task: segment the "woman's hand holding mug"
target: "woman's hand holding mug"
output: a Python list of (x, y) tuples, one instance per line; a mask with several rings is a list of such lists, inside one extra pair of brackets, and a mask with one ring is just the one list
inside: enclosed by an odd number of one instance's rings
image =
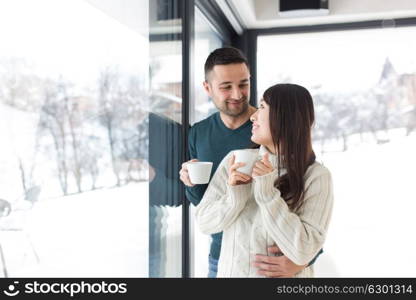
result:
[(242, 162), (236, 163), (235, 162), (235, 157), (234, 153), (229, 161), (229, 167), (228, 171), (229, 175), (228, 183), (231, 187), (232, 186), (243, 184), (247, 184), (251, 182), (252, 181), (252, 177), (236, 170), (246, 164)]
[(261, 176), (265, 175), (274, 171), (274, 169), (270, 161), (269, 162), (269, 157), (268, 153), (265, 153), (263, 156), (262, 160), (256, 162), (253, 168), (252, 175), (254, 177)]

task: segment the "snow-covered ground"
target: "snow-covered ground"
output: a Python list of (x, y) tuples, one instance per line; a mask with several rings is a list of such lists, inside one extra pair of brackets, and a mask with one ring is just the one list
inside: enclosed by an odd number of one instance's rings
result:
[[(362, 138), (358, 135), (351, 136), (349, 140), (350, 149), (344, 152), (333, 152), (320, 155), (317, 151), (318, 159), (332, 172), (335, 194), (334, 209), (326, 242), (324, 246), (324, 252), (315, 263), (315, 275), (319, 277), (414, 277), (416, 273), (416, 240), (414, 232), (416, 225), (416, 220), (414, 216), (416, 209), (416, 195), (414, 191), (416, 166), (416, 132), (406, 138), (404, 129), (389, 131), (390, 143), (376, 144), (371, 134), (365, 134)], [(208, 238), (195, 230), (195, 275), (202, 277), (207, 275)], [(338, 149), (342, 148), (342, 141), (327, 144), (327, 148)]]
[[(0, 231), (1, 236), (0, 241), (5, 254), (9, 276), (25, 277), (148, 277), (148, 183), (139, 183), (119, 188), (105, 189), (60, 198), (50, 199), (36, 203), (32, 210), (27, 213), (25, 220), (20, 219), (19, 225), (24, 223), (27, 234), (16, 231)], [(35, 251), (39, 258), (38, 262), (36, 258)], [(30, 244), (30, 239), (33, 245), (33, 250)]]
[(336, 152), (324, 155), (321, 160), (332, 172), (335, 192), (335, 201), (332, 219), (323, 254), (316, 263), (316, 275), (332, 277), (340, 276), (349, 277), (384, 277), (416, 276), (416, 240), (414, 232), (416, 225), (416, 220), (414, 216), (416, 209), (416, 196), (414, 191), (416, 166), (416, 133), (406, 137), (403, 130), (393, 130), (389, 132), (391, 142), (384, 144), (378, 145), (373, 142), (364, 142), (345, 152)]

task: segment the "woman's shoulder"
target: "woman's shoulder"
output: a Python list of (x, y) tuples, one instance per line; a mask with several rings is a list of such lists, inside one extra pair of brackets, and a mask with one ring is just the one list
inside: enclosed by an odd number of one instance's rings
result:
[(331, 173), (329, 169), (321, 163), (316, 161), (311, 165), (309, 166), (305, 174), (305, 182), (311, 181), (319, 177), (324, 177), (329, 179), (327, 180), (331, 180)]

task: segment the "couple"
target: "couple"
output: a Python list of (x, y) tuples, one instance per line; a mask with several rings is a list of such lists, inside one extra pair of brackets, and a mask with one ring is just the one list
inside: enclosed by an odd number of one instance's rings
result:
[[(325, 238), (332, 210), (333, 196), (331, 173), (315, 160), (311, 139), (311, 129), (314, 123), (314, 111), (312, 97), (305, 88), (292, 84), (277, 84), (266, 90), (257, 109), (249, 105), (250, 75), (247, 61), (240, 51), (234, 48), (220, 48), (211, 53), (205, 64), (205, 89), (214, 102), (219, 112), (196, 124), (191, 128), (189, 136), (189, 150), (192, 160), (212, 161), (214, 174), (209, 185), (192, 185), (184, 162), (179, 176), (187, 187), (187, 198), (197, 206), (196, 217), (200, 228), (204, 233), (213, 234), (209, 260), (209, 277), (313, 277), (313, 262), (320, 254)], [(255, 164), (251, 175), (240, 173), (237, 169), (243, 165), (236, 162), (232, 150), (243, 149), (258, 154), (259, 159)]]

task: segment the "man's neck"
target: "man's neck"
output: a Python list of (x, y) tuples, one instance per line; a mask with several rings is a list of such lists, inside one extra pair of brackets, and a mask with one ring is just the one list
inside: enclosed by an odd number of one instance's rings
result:
[(237, 117), (233, 117), (220, 112), (220, 117), (222, 121), (226, 127), (233, 130), (238, 128), (249, 120), (250, 116), (256, 111), (256, 108), (252, 106), (249, 106), (246, 112), (243, 114)]

